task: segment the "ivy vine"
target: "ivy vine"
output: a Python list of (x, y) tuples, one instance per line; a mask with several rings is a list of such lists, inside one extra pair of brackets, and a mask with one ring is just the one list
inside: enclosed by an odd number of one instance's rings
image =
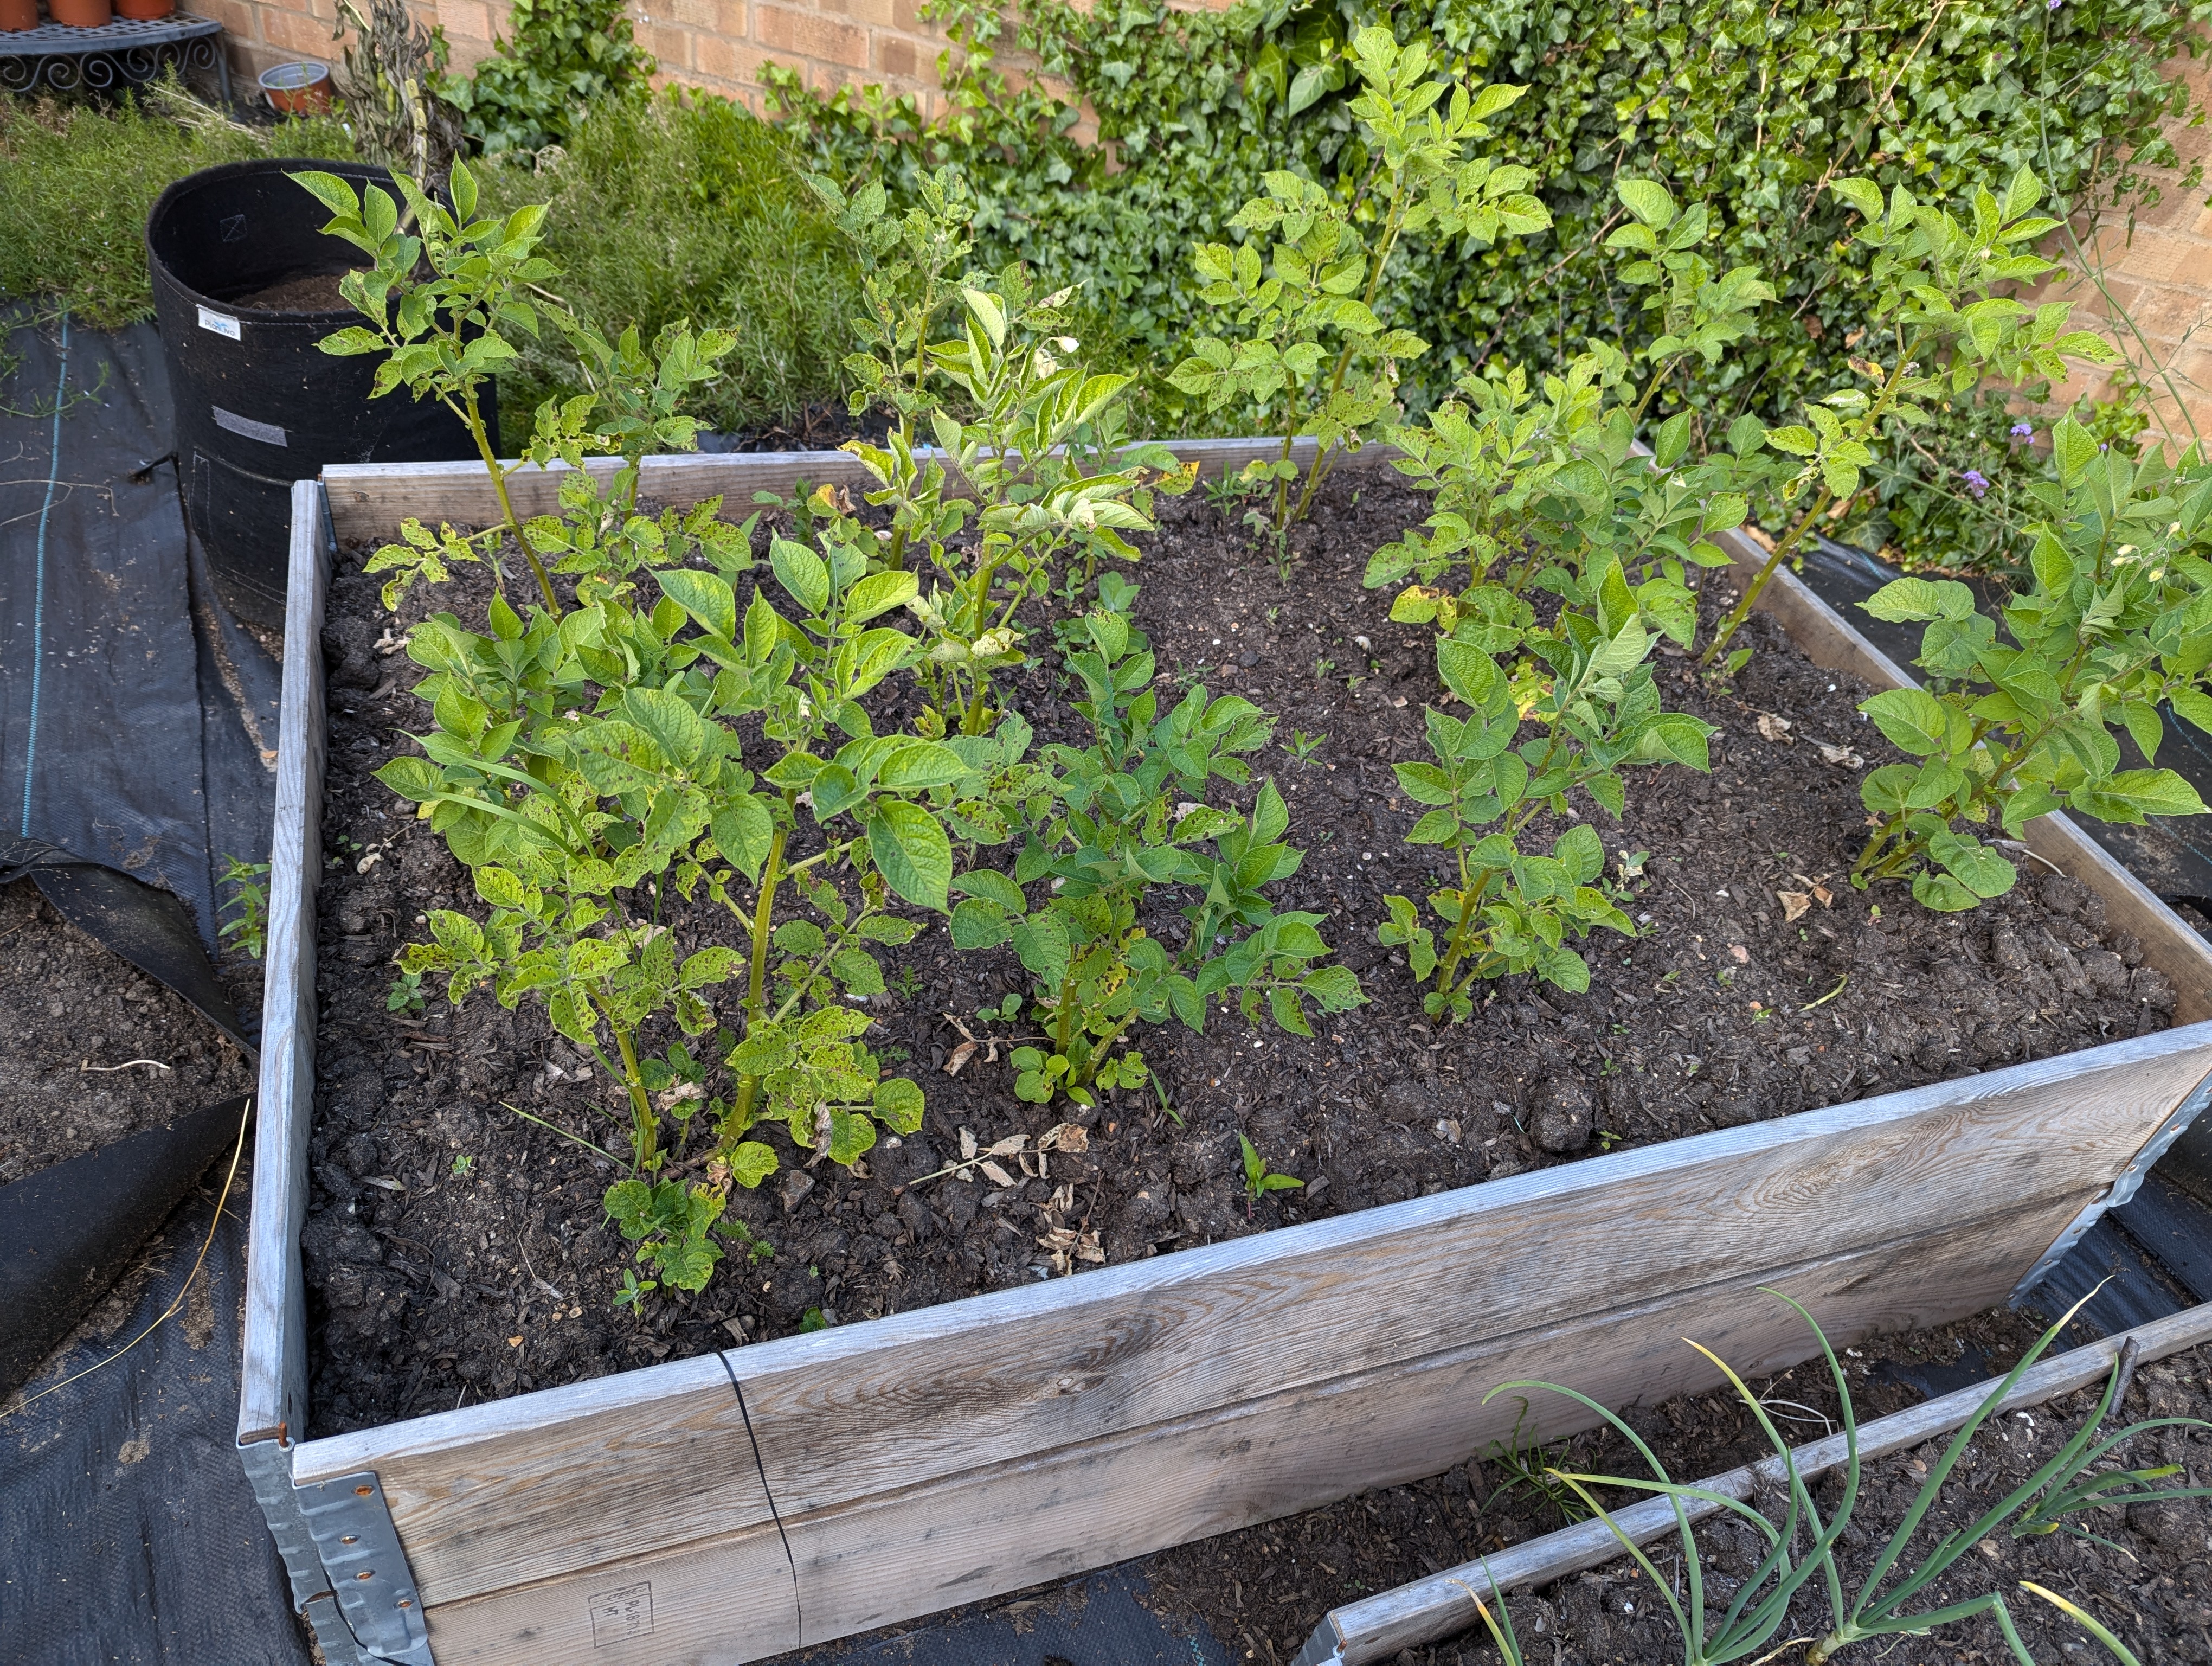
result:
[[(1601, 245), (1619, 218), (1615, 173), (1658, 179), (1712, 214), (1715, 266), (1758, 265), (1779, 290), (1754, 333), (1713, 365), (1686, 362), (1653, 404), (1651, 421), (1688, 408), (1717, 434), (1736, 413), (1784, 411), (1803, 389), (1843, 377), (1856, 319), (1839, 201), (1821, 187), (1847, 173), (1942, 197), (1969, 180), (2033, 165), (2076, 215), (2130, 215), (2159, 200), (2153, 171), (2179, 166), (2160, 123), (2190, 108), (2167, 60), (2201, 49), (2212, 0), (1480, 0), (1385, 9), (1365, 0), (1244, 0), (1224, 12), (1174, 11), (1158, 0), (1035, 0), (1008, 18), (987, 0), (934, 0), (955, 45), (942, 64), (947, 113), (927, 123), (915, 99), (849, 87), (825, 98), (787, 74), (775, 78), (776, 110), (828, 170), (908, 191), (927, 167), (957, 161), (978, 190), (978, 258), (1084, 275), (1095, 348), (1151, 376), (1149, 421), (1165, 431), (1191, 414), (1157, 369), (1177, 358), (1202, 320), (1190, 247), (1219, 238), (1265, 170), (1289, 167), (1347, 195), (1366, 161), (1348, 109), (1346, 40), (1364, 23), (1387, 21), (1402, 41), (1425, 33), (1455, 74), (1532, 88), (1498, 121), (1497, 155), (1534, 168), (1552, 227), (1489, 246), (1445, 246), (1408, 236), (1390, 264), (1382, 313), (1433, 344), (1404, 391), (1416, 411), (1468, 369), (1489, 359), (1557, 363), (1596, 333), (1632, 343), (1655, 326)], [(1076, 138), (1084, 103), (1097, 114), (1098, 143)], [(1008, 75), (1011, 47), (1042, 74)]]

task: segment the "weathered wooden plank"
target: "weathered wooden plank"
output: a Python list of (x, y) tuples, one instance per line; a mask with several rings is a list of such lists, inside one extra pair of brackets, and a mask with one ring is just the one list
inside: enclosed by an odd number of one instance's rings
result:
[[(1714, 1281), (1732, 1274), (1880, 1244), (1922, 1229), (1930, 1197), (1942, 1196), (1960, 1224), (2051, 1201), (2069, 1216), (2127, 1164), (2153, 1126), (2212, 1068), (2212, 1028), (2200, 1027), (1521, 1176), (1488, 1184), (734, 1353), (772, 1493), (789, 1517), (958, 1471), (984, 1451), (1000, 1460), (1069, 1446)], [(693, 1361), (310, 1444), (295, 1460), (302, 1482), (368, 1468), (379, 1473), (426, 1602), (435, 1604), (570, 1570), (582, 1555), (640, 1554), (744, 1524), (719, 1477), (752, 1462), (752, 1448), (716, 1365)], [(1468, 1267), (1501, 1268), (1499, 1277), (1468, 1280)], [(1624, 1231), (1638, 1252), (1623, 1263)]]
[[(1613, 1562), (1622, 1555), (1614, 1530), (1640, 1544), (1673, 1531), (1678, 1518), (1675, 1501), (1656, 1498), (1615, 1511), (1613, 1522), (1587, 1521), (1331, 1611), (1300, 1658), (1360, 1666), (1392, 1660), (1401, 1651), (1464, 1633), (1480, 1622), (1470, 1597), (1540, 1586), (1574, 1572)], [(2207, 1304), (2039, 1362), (2025, 1371), (1996, 1405), (1999, 1414), (2106, 1382), (2124, 1348), (2131, 1346), (2146, 1364), (2212, 1339), (2212, 1304)], [(2002, 1379), (1994, 1378), (1858, 1426), (1855, 1444), (1861, 1464), (1954, 1432), (1990, 1400)], [(1749, 1501), (1761, 1487), (1782, 1487), (1791, 1471), (1808, 1481), (1846, 1463), (1852, 1450), (1841, 1432), (1794, 1448), (1788, 1469), (1778, 1456), (1689, 1484), (1711, 1495)], [(1684, 1500), (1681, 1511), (1693, 1523), (1719, 1511), (1719, 1504)]]
[(312, 480), (294, 485), (266, 945), (264, 1006), (249, 1232), (239, 1442), (296, 1441), (306, 1428), (306, 1335), (299, 1237), (305, 1218), (316, 1018), (313, 895), (318, 875), (324, 757), (324, 691), (320, 633), (330, 558), (320, 488)]
[[(2023, 830), (2030, 852), (2100, 894), (2112, 927), (2135, 935), (2143, 945), (2146, 960), (2173, 981), (2178, 994), (2176, 1020), (2185, 1024), (2212, 1018), (2212, 946), (2067, 816), (2057, 812), (2033, 821)], [(1817, 665), (1849, 672), (1876, 689), (1918, 686), (1916, 680), (1858, 631), (1846, 617), (1824, 602), (1785, 565), (1776, 571), (1756, 605), (1773, 617)], [(1740, 584), (1750, 581), (1767, 554), (1740, 532), (1729, 532), (1716, 539), (1735, 563), (1731, 575)], [(2034, 872), (2033, 860), (2020, 866)]]
[[(817, 1643), (1318, 1505), (1360, 1490), (1416, 1479), (1507, 1436), (1522, 1408), (1509, 1399), (1482, 1404), (1488, 1389), (1522, 1377), (1563, 1378), (1608, 1403), (1649, 1402), (1717, 1386), (1719, 1373), (1679, 1338), (1692, 1335), (1744, 1371), (1776, 1369), (1803, 1356), (1807, 1333), (1795, 1314), (1755, 1288), (1771, 1283), (1808, 1303), (1840, 1346), (1881, 1329), (1908, 1329), (2000, 1298), (2010, 1274), (2064, 1223), (2058, 1202), (1798, 1265), (1775, 1264), (1613, 1311), (1569, 1316), (1508, 1338), (1488, 1338), (1318, 1386), (1286, 1389), (1201, 1414), (1011, 1462), (977, 1462), (856, 1504), (783, 1518), (799, 1572), (805, 1642)], [(591, 1662), (730, 1666), (793, 1646), (783, 1542), (769, 1525), (537, 1585), (427, 1610), (440, 1666), (527, 1658), (535, 1666)], [(591, 1599), (613, 1587), (652, 1593), (653, 1636), (611, 1646), (589, 1626)], [(1553, 1395), (1530, 1403), (1522, 1434), (1553, 1438), (1592, 1421), (1576, 1403)], [(787, 1606), (779, 1616), (771, 1600), (781, 1582)]]
[[(402, 520), (411, 515), (434, 527), (441, 520), (477, 528), (500, 518), (496, 497), (481, 462), (331, 465), (323, 471), (335, 533), (341, 546), (396, 536)], [(799, 481), (863, 488), (876, 484), (855, 457), (841, 450), (813, 452), (669, 455), (647, 458), (641, 467), (641, 496), (649, 502), (684, 508), (720, 495), (736, 519), (749, 514), (754, 491), (790, 492)], [(1281, 440), (1263, 438), (1171, 441), (1171, 447), (1183, 462), (1198, 461), (1203, 478), (1214, 478), (1258, 458), (1280, 455)], [(507, 489), (517, 514), (525, 517), (556, 512), (562, 465), (547, 471), (528, 466), (510, 477)], [(617, 459), (592, 459), (585, 465), (602, 479), (620, 467)], [(1294, 443), (1293, 460), (1309, 462), (1314, 451), (1310, 440)]]

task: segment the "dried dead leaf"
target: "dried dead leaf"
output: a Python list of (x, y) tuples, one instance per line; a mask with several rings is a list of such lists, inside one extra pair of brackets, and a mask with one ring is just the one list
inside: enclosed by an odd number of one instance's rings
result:
[(1812, 899), (1808, 894), (1795, 891), (1778, 891), (1776, 894), (1784, 910), (1785, 922), (1794, 921), (1808, 911), (1812, 904)]
[(1747, 946), (1738, 944), (1731, 944), (1728, 945), (1730, 956), (1739, 964), (1748, 964), (1750, 957)]
[(1831, 765), (1856, 769), (1863, 765), (1863, 758), (1848, 745), (1836, 745), (1826, 743), (1817, 743), (1824, 762)]
[(1021, 1152), (1027, 1145), (1027, 1135), (1018, 1134), (1000, 1140), (987, 1148), (986, 1154), (994, 1157), (1003, 1157)]
[(961, 1155), (963, 1161), (972, 1159), (977, 1155), (978, 1145), (971, 1131), (963, 1127), (958, 1132)]
[(1018, 1183), (1014, 1177), (996, 1163), (987, 1159), (981, 1162), (979, 1165), (981, 1172), (996, 1185), (1003, 1189), (1011, 1189)]
[(1760, 736), (1771, 742), (1787, 742), (1790, 739), (1789, 732), (1792, 726), (1789, 720), (1767, 713), (1760, 713), (1758, 717), (1756, 726)]
[(957, 1045), (951, 1052), (944, 1068), (946, 1074), (956, 1076), (977, 1050), (978, 1043), (973, 1040), (964, 1040)]
[(1074, 1123), (1061, 1123), (1047, 1131), (1038, 1142), (1040, 1149), (1076, 1152), (1087, 1152), (1090, 1143), (1087, 1129)]
[(1812, 894), (1824, 909), (1831, 905), (1833, 899), (1833, 893), (1824, 885), (1815, 882), (1812, 888)]

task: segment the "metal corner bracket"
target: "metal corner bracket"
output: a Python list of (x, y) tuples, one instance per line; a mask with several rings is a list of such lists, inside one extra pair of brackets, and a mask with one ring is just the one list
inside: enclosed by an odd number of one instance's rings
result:
[(2107, 1211), (2130, 1202), (2154, 1166), (2212, 1103), (2212, 1075), (2209, 1075), (2189, 1093), (2100, 1196), (2087, 1204), (2013, 1290), (2008, 1305), (2016, 1308), (2057, 1267)]
[(401, 1666), (434, 1666), (419, 1596), (376, 1473), (363, 1471), (296, 1487), (299, 1508), (328, 1576), (341, 1614), (367, 1658)]

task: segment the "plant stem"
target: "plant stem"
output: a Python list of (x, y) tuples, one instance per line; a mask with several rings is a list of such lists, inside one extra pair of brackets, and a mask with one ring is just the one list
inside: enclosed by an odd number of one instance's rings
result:
[[(782, 861), (788, 837), (788, 826), (779, 825), (773, 836), (770, 850), (757, 894), (751, 927), (750, 958), (745, 1006), (749, 1025), (762, 1018), (764, 1007), (765, 976), (775, 895), (783, 873)], [(761, 1079), (749, 1074), (741, 1079), (733, 1120), (741, 1129), (750, 1123)], [(783, 793), (787, 817), (795, 802), (795, 793), (787, 790)]]
[[(1779, 565), (1798, 544), (1816, 520), (1832, 506), (1838, 496), (1826, 486), (1814, 507), (1800, 518), (1773, 550), (1738, 601), (1717, 629), (1715, 637), (1697, 662), (1701, 670), (1711, 666), (1741, 626)], [(1855, 441), (1874, 434), (1899, 392), (1907, 371), (1927, 341), (1927, 332), (1920, 330), (1905, 345), (1875, 404), (1850, 433)]]
[(462, 414), (491, 479), (507, 529), (514, 540), (537, 583), (547, 610), (557, 617), (562, 611), (549, 576), (528, 544), (512, 504), (507, 484), (507, 471), (503, 469), (483, 421), (473, 383), (464, 389), (465, 408)]
[(658, 1156), (657, 1121), (643, 1085), (630, 1030), (620, 1025), (611, 1025), (622, 1060), (625, 1085), (631, 1104), (635, 1127), (634, 1134), (638, 1167), (649, 1167)]

